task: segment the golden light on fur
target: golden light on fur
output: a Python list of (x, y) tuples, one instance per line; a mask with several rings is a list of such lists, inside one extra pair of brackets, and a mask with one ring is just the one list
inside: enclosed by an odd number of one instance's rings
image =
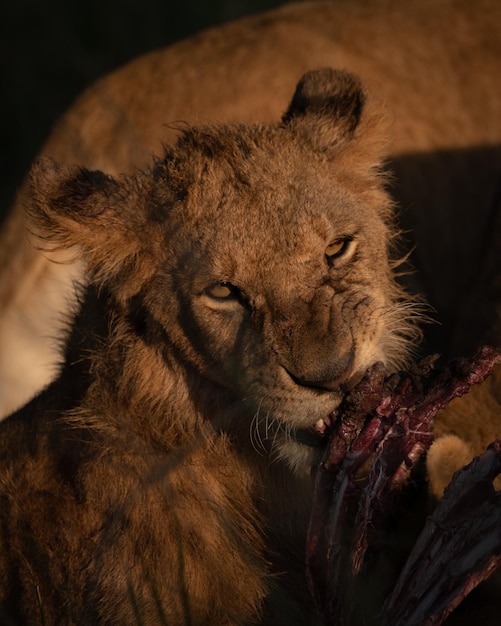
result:
[[(500, 133), (498, 5), (489, 1), (398, 4), (376, 1), (377, 7), (361, 2), (307, 2), (222, 28), (141, 59), (90, 89), (60, 122), (22, 188), (4, 234), (0, 306), (5, 310), (0, 327), (0, 378), (4, 411), (18, 404), (59, 374), (48, 389), (1, 425), (1, 518), (5, 534), (0, 564), (0, 589), (4, 614), (23, 623), (97, 623), (302, 625), (311, 620), (311, 601), (305, 589), (303, 547), (312, 494), (308, 473), (319, 452), (300, 435), (318, 438), (347, 385), (377, 360), (396, 370), (408, 363), (420, 340), (426, 308), (401, 286), (401, 266), (394, 246), (402, 228), (394, 223), (396, 204), (388, 188), (402, 201), (402, 213), (417, 231), (419, 271), (409, 279), (415, 291), (424, 290), (463, 343), (480, 339), (492, 318), (482, 290), (471, 284), (485, 267), (493, 276), (498, 256), (479, 255), (500, 176), (495, 145)], [(455, 410), (437, 419), (436, 433), (446, 435), (428, 469), (440, 473), (450, 435), (473, 447), (492, 439), (500, 420), (494, 411), (483, 412), (478, 430)], [(474, 200), (463, 195), (458, 180), (471, 182)], [(22, 207), (26, 209), (34, 249), (28, 246)], [(354, 68), (363, 79), (324, 65)], [(57, 366), (58, 346), (64, 342), (64, 365)], [(497, 388), (484, 388), (483, 407)], [(379, 92), (387, 110), (370, 94)], [(283, 597), (292, 614), (283, 615)]]
[[(308, 69), (325, 66), (344, 67), (358, 74), (387, 105), (386, 121), (392, 125), (390, 145), (378, 145), (373, 135), (372, 147), (359, 145), (363, 150), (374, 150), (376, 161), (385, 150), (394, 174), (391, 187), (399, 202), (405, 229), (416, 233), (409, 236), (409, 245), (420, 242), (412, 258), (417, 271), (410, 281), (414, 291), (426, 293), (438, 315), (452, 322), (438, 334), (455, 353), (471, 351), (478, 342), (493, 341), (487, 335), (497, 314), (489, 300), (500, 292), (482, 287), (474, 277), (488, 269), (485, 284), (495, 284), (495, 248), (483, 242), (496, 196), (500, 164), (497, 146), (501, 137), (499, 74), (499, 38), (492, 25), (499, 22), (499, 6), (494, 0), (479, 0), (474, 4), (458, 0), (392, 5), (387, 2), (302, 2), (269, 13), (264, 20), (259, 14), (202, 34), (134, 61), (87, 89), (57, 124), (40, 153), (67, 164), (79, 164), (91, 171), (101, 170), (114, 176), (146, 167), (153, 154), (161, 158), (163, 145), (172, 145), (184, 124), (212, 120), (243, 122), (277, 120), (298, 79)], [(68, 250), (46, 253), (48, 242), (42, 242), (43, 251), (35, 251), (26, 235), (23, 207), (30, 202), (27, 177), (25, 180), (0, 237), (0, 414), (4, 415), (27, 400), (49, 382), (57, 369), (58, 340), (65, 327), (65, 314), (72, 314), (72, 282), (83, 280), (82, 265), (68, 263)], [(491, 262), (481, 260), (492, 249)], [(476, 330), (472, 335), (468, 320), (473, 320)], [(382, 144), (386, 144), (386, 133), (379, 134)]]
[[(28, 219), (42, 246), (74, 250), (85, 264), (89, 285), (65, 347), (66, 362), (54, 384), (4, 424), (1, 482), (10, 547), (0, 562), (4, 614), (30, 621), (39, 595), (45, 622), (71, 622), (90, 609), (93, 622), (133, 623), (139, 615), (147, 622), (226, 624), (273, 620), (280, 610), (272, 594), (275, 577), (287, 588), (302, 569), (302, 549), (311, 493), (308, 473), (320, 454), (297, 435), (302, 430), (316, 440), (341, 399), (343, 386), (377, 360), (396, 363), (403, 358), (415, 325), (406, 294), (395, 282), (389, 259), (392, 203), (386, 192), (376, 148), (383, 144), (379, 112), (356, 77), (344, 71), (325, 69), (304, 75), (282, 120), (268, 125), (212, 125), (185, 129), (176, 145), (142, 172), (115, 177), (42, 159), (32, 169)], [(301, 611), (309, 611), (306, 586), (296, 595)], [(30, 428), (37, 452), (29, 453), (23, 432)], [(274, 554), (284, 540), (293, 562)], [(48, 500), (38, 488), (45, 483)], [(8, 591), (15, 584), (15, 601)]]

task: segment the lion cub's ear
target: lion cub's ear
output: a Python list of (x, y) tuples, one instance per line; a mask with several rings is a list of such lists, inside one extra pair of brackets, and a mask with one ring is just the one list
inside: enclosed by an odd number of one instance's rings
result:
[(84, 257), (91, 270), (103, 279), (113, 276), (125, 262), (136, 257), (141, 247), (140, 235), (143, 231), (141, 220), (142, 212), (137, 210), (137, 203), (133, 200), (136, 194), (133, 183), (127, 177), (113, 178), (99, 171), (90, 171), (81, 167), (60, 165), (48, 158), (40, 158), (30, 172), (29, 194), (25, 208), (28, 220), (28, 230), (36, 236), (42, 249), (49, 250), (74, 248), (76, 257)]
[(360, 78), (346, 71), (324, 68), (306, 73), (301, 79), (298, 84), (288, 109), (282, 118), (282, 124), (290, 127), (310, 142), (314, 149), (326, 152), (352, 139), (356, 130), (359, 125), (366, 102), (366, 93)]

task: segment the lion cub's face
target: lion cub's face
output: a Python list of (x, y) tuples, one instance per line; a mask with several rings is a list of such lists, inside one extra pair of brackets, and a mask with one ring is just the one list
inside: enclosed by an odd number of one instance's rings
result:
[(267, 439), (294, 463), (301, 457), (302, 444), (295, 443), (296, 432), (306, 429), (324, 430), (323, 420), (337, 407), (344, 387), (378, 359), (392, 365), (401, 359), (405, 323), (400, 318), (399, 294), (390, 272), (387, 252), (391, 209), (378, 172), (378, 136), (373, 117), (362, 115), (365, 97), (357, 80), (344, 73), (327, 70), (308, 74), (300, 84), (283, 122), (272, 126), (211, 127), (186, 130), (176, 146), (149, 171), (115, 180), (98, 173), (40, 165), (34, 176), (35, 223), (58, 243), (80, 246), (96, 281), (108, 284), (125, 319), (132, 320), (129, 330), (162, 354), (166, 369), (174, 362), (194, 372), (240, 402), (239, 419), (227, 427), (266, 444)]

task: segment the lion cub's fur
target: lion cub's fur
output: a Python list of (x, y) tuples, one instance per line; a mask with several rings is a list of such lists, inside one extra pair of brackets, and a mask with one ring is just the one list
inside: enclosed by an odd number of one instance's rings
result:
[(378, 359), (395, 366), (405, 359), (409, 337), (413, 334), (406, 297), (394, 281), (387, 252), (392, 239), (392, 203), (386, 194), (379, 164), (384, 143), (380, 115), (355, 77), (343, 72), (321, 70), (304, 76), (282, 121), (267, 125), (186, 128), (176, 146), (146, 170), (115, 179), (102, 173), (43, 161), (32, 170), (30, 222), (44, 248), (78, 249), (91, 280), (67, 343), (64, 366), (57, 380), (29, 404), (1, 424), (0, 586), (2, 617), (19, 623), (62, 624), (314, 624), (315, 618), (307, 598), (303, 554), (310, 499), (309, 468), (316, 458), (316, 450), (297, 440), (338, 405), (342, 386)]
[[(435, 496), (440, 497), (455, 472), (485, 450), (485, 443), (500, 438), (501, 406), (501, 366), (497, 366), (490, 377), (485, 380), (482, 384), (474, 386), (468, 394), (451, 402), (446, 409), (440, 412), (435, 423), (434, 434), (436, 439), (427, 455), (427, 465), (431, 489)], [(497, 488), (501, 488), (501, 477), (494, 482)]]
[[(440, 349), (463, 355), (488, 338), (494, 311), (493, 302), (501, 303), (500, 290), (491, 279), (496, 267), (500, 227), (492, 215), (499, 202), (499, 174), (501, 167), (501, 85), (499, 78), (501, 3), (496, 0), (421, 0), (417, 2), (392, 2), (388, 0), (329, 0), (289, 4), (264, 15), (250, 16), (141, 57), (90, 87), (58, 122), (40, 152), (64, 163), (74, 163), (115, 174), (146, 166), (152, 153), (161, 156), (163, 144), (174, 141), (178, 119), (197, 124), (202, 120), (255, 122), (276, 119), (300, 76), (309, 69), (326, 66), (341, 67), (358, 74), (386, 103), (394, 119), (390, 155), (395, 175), (393, 189), (402, 208), (403, 229), (409, 231), (410, 247), (415, 243), (413, 286), (427, 297), (443, 323), (435, 333)], [(0, 417), (21, 406), (55, 376), (62, 313), (71, 301), (71, 277), (81, 277), (81, 266), (54, 263), (28, 244), (22, 206), (29, 199), (27, 179), (0, 234)], [(493, 263), (484, 261), (487, 250), (493, 250)]]
[[(499, 78), (501, 3), (497, 0), (422, 0), (413, 3), (384, 0), (322, 0), (287, 5), (263, 15), (251, 16), (143, 56), (91, 86), (60, 119), (40, 152), (61, 162), (74, 163), (115, 174), (145, 167), (152, 153), (160, 156), (163, 144), (173, 142), (178, 131), (175, 121), (238, 120), (244, 122), (275, 119), (301, 74), (310, 68), (328, 65), (353, 70), (385, 100), (394, 118), (390, 156), (394, 177), (393, 192), (402, 209), (400, 220), (415, 248), (412, 261), (417, 271), (408, 279), (414, 292), (421, 292), (433, 306), (442, 325), (429, 326), (426, 335), (433, 348), (449, 356), (466, 355), (483, 342), (500, 341), (494, 329), (500, 318), (501, 283), (499, 279), (501, 135), (501, 82)], [(0, 234), (0, 418), (22, 405), (54, 377), (57, 367), (62, 322), (71, 308), (73, 278), (82, 279), (82, 263), (69, 264), (66, 249), (51, 253), (57, 264), (28, 243), (22, 208), (30, 199), (27, 177)], [(440, 473), (455, 455), (454, 467), (462, 462), (478, 427), (466, 419), (454, 424), (453, 412), (439, 415), (437, 432), (452, 432), (463, 441), (449, 438), (433, 449), (429, 470)], [(483, 431), (501, 436), (500, 416), (486, 408), (471, 420), (489, 424)], [(485, 401), (477, 401), (477, 407), (491, 407), (489, 385), (483, 385), (476, 395), (486, 393)]]

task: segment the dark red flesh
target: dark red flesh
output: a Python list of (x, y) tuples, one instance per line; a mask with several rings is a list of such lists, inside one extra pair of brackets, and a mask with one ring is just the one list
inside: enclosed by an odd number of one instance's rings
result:
[[(451, 361), (443, 369), (433, 368), (437, 357), (429, 357), (411, 370), (387, 376), (381, 363), (372, 367), (361, 382), (347, 395), (336, 412), (334, 425), (321, 463), (315, 473), (315, 492), (307, 543), (307, 569), (310, 587), (318, 609), (327, 624), (357, 626), (361, 620), (359, 606), (371, 574), (368, 554), (384, 524), (388, 508), (393, 507), (395, 494), (406, 481), (417, 462), (433, 441), (432, 418), (454, 398), (463, 395), (474, 385), (484, 380), (501, 358), (501, 351), (484, 347), (471, 360), (461, 359)], [(501, 498), (492, 485), (493, 478), (501, 472), (501, 442), (494, 442), (487, 451), (458, 473), (428, 520), (412, 549), (392, 591), (381, 604), (373, 624), (416, 626), (441, 624), (473, 587), (486, 578), (499, 566), (501, 557)]]

